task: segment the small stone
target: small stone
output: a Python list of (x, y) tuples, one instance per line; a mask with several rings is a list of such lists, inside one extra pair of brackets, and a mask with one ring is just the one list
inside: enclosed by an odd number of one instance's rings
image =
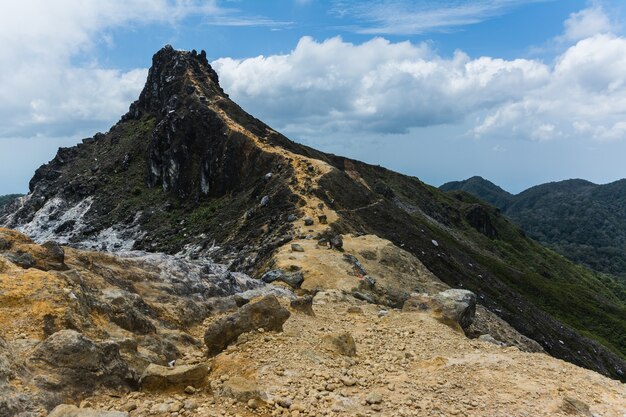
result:
[(302, 220), (304, 220), (304, 225), (307, 226), (312, 226), (314, 223), (313, 219), (310, 217), (306, 217)]
[(127, 402), (122, 408), (124, 411), (129, 412), (130, 412), (137, 409), (137, 404), (134, 402)]
[(337, 235), (333, 237), (332, 237), (330, 241), (330, 245), (332, 249), (333, 248), (341, 250), (343, 247), (343, 240), (341, 235)]
[(366, 396), (366, 397), (365, 401), (369, 404), (380, 404), (382, 401), (382, 396), (379, 392), (373, 391)]
[(279, 405), (284, 408), (289, 409), (291, 406), (293, 402), (292, 401), (290, 398), (280, 398), (275, 402)]
[(185, 393), (190, 395), (195, 394), (196, 390), (193, 386), (187, 386), (184, 390)]
[(379, 412), (382, 411), (383, 408), (381, 404), (372, 404), (371, 407), (372, 410), (375, 411)]
[(291, 245), (291, 250), (294, 252), (304, 252), (304, 249), (300, 244), (294, 243), (292, 244)]
[(342, 377), (341, 380), (342, 383), (346, 386), (350, 387), (356, 385), (357, 382), (356, 379), (349, 377)]
[(255, 399), (250, 399), (247, 401), (247, 405), (250, 409), (254, 410), (258, 408), (258, 401)]
[(184, 401), (183, 404), (185, 410), (192, 411), (198, 408), (198, 407), (197, 403), (193, 400), (192, 399), (188, 399)]
[(318, 218), (319, 223), (322, 224), (326, 224), (328, 223), (326, 215), (319, 215)]
[(269, 196), (265, 195), (266, 196), (263, 196), (260, 203), (261, 207), (265, 207), (265, 206), (269, 205), (270, 200)]
[(179, 401), (176, 401), (169, 405), (169, 412), (171, 413), (178, 412), (183, 409), (183, 403)]

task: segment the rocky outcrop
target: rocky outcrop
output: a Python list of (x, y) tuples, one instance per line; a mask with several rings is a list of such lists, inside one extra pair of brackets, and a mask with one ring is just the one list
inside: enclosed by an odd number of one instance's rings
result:
[[(210, 315), (231, 311), (251, 299), (273, 293), (294, 297), (288, 290), (276, 288), (241, 273), (231, 272), (224, 266), (205, 260), (193, 260), (161, 254), (132, 253), (123, 258), (110, 255), (63, 247), (63, 269), (26, 268), (11, 261), (8, 254), (20, 250), (31, 255), (37, 266), (50, 261), (49, 247), (39, 245), (17, 232), (0, 229), (0, 326), (3, 334), (0, 338), (0, 417), (11, 417), (29, 412), (39, 415), (42, 408), (50, 409), (59, 404), (104, 389), (122, 392), (139, 388), (139, 376), (144, 375), (143, 386), (166, 390), (175, 387), (181, 392), (189, 385), (203, 386), (199, 379), (207, 373), (206, 359), (201, 350), (203, 344), (190, 333), (190, 329), (200, 325)], [(173, 368), (165, 367), (169, 363), (177, 363)], [(19, 358), (28, 358), (24, 365)], [(153, 370), (165, 370), (161, 375)], [(58, 248), (52, 247), (59, 256)]]
[[(104, 386), (118, 389), (122, 387), (132, 388), (136, 386), (137, 376), (132, 373), (127, 364), (120, 355), (119, 347), (116, 343), (110, 342), (96, 343), (78, 332), (67, 329), (53, 334), (37, 346), (30, 357), (30, 362), (32, 366), (40, 370), (38, 385), (43, 389), (51, 391), (60, 391), (68, 395), (76, 393), (89, 393), (99, 386)], [(47, 373), (54, 374), (53, 378), (43, 377)]]
[(204, 341), (207, 347), (209, 356), (213, 356), (219, 353), (242, 334), (256, 330), (261, 328), (267, 331), (282, 331), (282, 327), (284, 323), (290, 316), (289, 311), (281, 306), (277, 298), (273, 295), (269, 295), (258, 301), (244, 305), (237, 312), (222, 318), (209, 325), (204, 336)]

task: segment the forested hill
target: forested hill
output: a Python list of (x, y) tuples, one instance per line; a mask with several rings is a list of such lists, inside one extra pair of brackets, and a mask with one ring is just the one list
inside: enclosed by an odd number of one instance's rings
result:
[(576, 262), (601, 272), (609, 273), (626, 279), (626, 179), (602, 185), (598, 185), (581, 179), (574, 179), (543, 184), (528, 189), (516, 195), (512, 195), (491, 182), (480, 177), (473, 177), (464, 181), (450, 182), (439, 187), (444, 191), (459, 190), (465, 191), (497, 207), (508, 217), (516, 223), (531, 237), (547, 245), (556, 251)]

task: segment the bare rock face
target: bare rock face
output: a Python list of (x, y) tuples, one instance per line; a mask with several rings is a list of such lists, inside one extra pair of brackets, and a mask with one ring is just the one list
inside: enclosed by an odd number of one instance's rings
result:
[[(39, 386), (45, 390), (62, 392), (70, 395), (76, 393), (87, 393), (92, 391), (99, 385), (115, 388), (128, 387), (134, 387), (136, 378), (130, 370), (127, 363), (121, 358), (118, 344), (111, 342), (96, 343), (82, 334), (72, 330), (66, 329), (53, 334), (36, 347), (30, 358), (31, 365), (40, 370)], [(51, 371), (55, 374), (51, 379), (43, 376)]]
[(191, 386), (195, 388), (199, 388), (206, 385), (206, 380), (208, 373), (208, 368), (206, 364), (190, 365), (185, 365), (173, 367), (168, 367), (152, 364), (150, 364), (144, 372), (140, 380), (140, 385), (142, 390), (155, 391), (163, 391), (178, 388), (184, 388)]
[(208, 349), (209, 356), (213, 356), (219, 353), (224, 349), (241, 334), (262, 328), (271, 331), (282, 331), (283, 324), (290, 316), (290, 312), (281, 306), (277, 298), (273, 295), (268, 295), (259, 301), (254, 303), (247, 304), (240, 308), (237, 312), (222, 318), (211, 324), (207, 329), (204, 336), (204, 341)]

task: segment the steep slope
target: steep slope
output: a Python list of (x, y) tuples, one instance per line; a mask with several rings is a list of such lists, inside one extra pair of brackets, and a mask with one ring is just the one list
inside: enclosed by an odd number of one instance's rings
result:
[[(481, 304), (505, 319), (523, 334), (535, 340), (550, 354), (614, 377), (624, 378), (626, 347), (626, 305), (597, 275), (570, 263), (525, 236), (494, 209), (465, 194), (451, 196), (410, 177), (356, 161), (327, 154), (294, 143), (243, 111), (220, 89), (218, 78), (202, 53), (176, 51), (168, 46), (155, 54), (145, 89), (126, 115), (105, 134), (99, 134), (72, 148), (60, 149), (54, 160), (38, 169), (30, 184), (31, 193), (8, 206), (0, 221), (41, 241), (49, 239), (84, 247), (112, 250), (135, 249), (181, 254), (194, 258), (209, 257), (239, 270), (258, 275), (273, 267), (301, 275), (303, 289), (338, 288), (373, 302), (399, 307), (411, 293), (431, 290), (412, 271), (427, 270), (448, 286), (468, 288), (478, 294)], [(378, 238), (413, 258), (414, 269), (400, 270), (404, 257), (379, 258), (369, 245)], [(393, 263), (389, 271), (373, 267), (375, 285), (368, 287), (358, 266), (370, 258)], [(352, 248), (349, 253), (329, 249), (328, 243), (341, 250), (338, 235), (343, 235), (343, 246)]]
[(483, 179), (480, 186), (476, 187), (476, 176), (464, 181), (444, 184), (442, 190), (463, 190), (497, 207), (532, 237), (572, 260), (597, 271), (608, 273), (622, 278), (626, 283), (626, 193), (626, 179), (603, 185), (599, 185), (580, 179), (555, 182), (535, 186), (516, 195), (485, 192), (501, 188)]

